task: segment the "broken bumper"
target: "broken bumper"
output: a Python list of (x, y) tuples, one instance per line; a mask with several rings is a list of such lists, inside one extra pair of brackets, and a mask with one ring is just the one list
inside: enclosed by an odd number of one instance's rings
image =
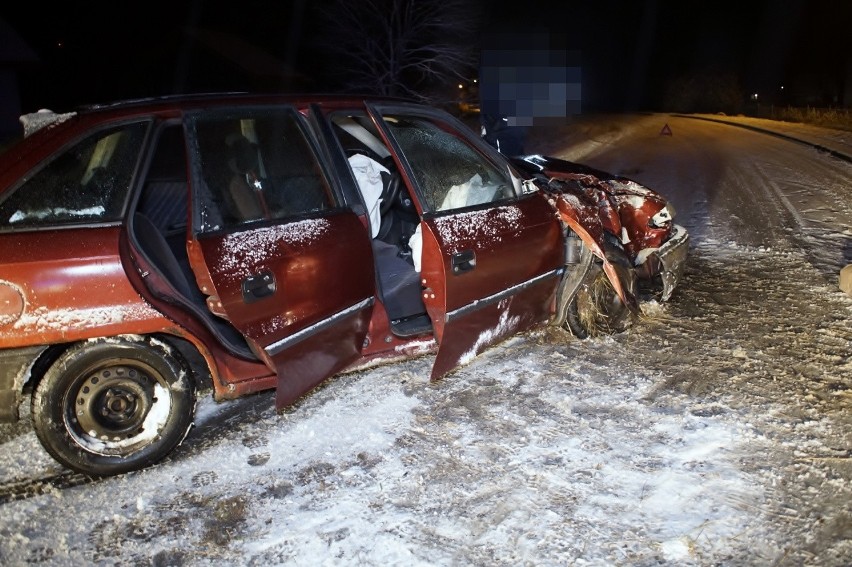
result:
[(662, 268), (660, 272), (663, 288), (661, 300), (665, 301), (669, 299), (681, 278), (685, 267), (685, 263), (688, 253), (689, 236), (685, 228), (679, 225), (674, 225), (671, 238), (657, 250), (653, 254), (659, 261)]

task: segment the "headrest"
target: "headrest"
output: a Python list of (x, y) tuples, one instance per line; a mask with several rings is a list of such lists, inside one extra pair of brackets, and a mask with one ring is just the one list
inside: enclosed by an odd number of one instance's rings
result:
[(229, 156), (228, 164), (233, 173), (242, 174), (257, 170), (259, 161), (257, 145), (251, 142), (241, 134), (237, 133), (232, 133), (226, 138), (225, 142), (229, 149)]

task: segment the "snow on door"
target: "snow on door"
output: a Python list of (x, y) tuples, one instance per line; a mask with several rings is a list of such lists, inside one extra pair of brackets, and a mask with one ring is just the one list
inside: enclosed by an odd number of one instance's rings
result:
[(367, 230), (353, 211), (335, 206), (336, 198), (316, 160), (316, 152), (301, 129), (297, 113), (278, 107), (193, 117), (191, 125), (195, 148), (193, 225), (204, 266), (195, 266), (197, 279), (212, 312), (229, 320), (246, 338), (253, 349), (278, 374), (277, 407), (288, 405), (317, 384), (357, 359), (367, 332), (375, 291), (372, 253)]
[(426, 308), (432, 320), (439, 347), (431, 378), (436, 380), (500, 340), (548, 319), (551, 315), (553, 297), (562, 272), (563, 250), (561, 227), (553, 209), (540, 194), (523, 195), (519, 182), (502, 156), (471, 136), (466, 127), (447, 116), (409, 113), (403, 106), (382, 113), (382, 121), (396, 150), (405, 164), (423, 218), (418, 238), (422, 238), (421, 274)]

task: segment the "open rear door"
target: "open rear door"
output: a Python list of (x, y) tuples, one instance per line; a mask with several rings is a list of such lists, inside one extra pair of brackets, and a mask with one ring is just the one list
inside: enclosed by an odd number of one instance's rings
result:
[(368, 329), (374, 297), (374, 281), (371, 252), (363, 225), (356, 215), (346, 212), (328, 216), (220, 235), (200, 238), (198, 243), (215, 292), (209, 301), (214, 311), (219, 311), (242, 333), (261, 359), (278, 373), (276, 405), (280, 409), (358, 358)]
[(254, 352), (278, 374), (276, 406), (280, 409), (358, 358), (369, 326), (375, 294), (373, 259), (369, 236), (359, 217), (349, 209), (337, 206), (338, 201), (316, 159), (316, 152), (302, 128), (297, 113), (278, 107), (271, 109), (242, 109), (218, 116), (207, 113), (190, 121), (190, 133), (194, 140), (193, 209), (194, 236), (190, 244), (190, 254), (197, 281), (212, 312), (224, 318), (243, 334)]

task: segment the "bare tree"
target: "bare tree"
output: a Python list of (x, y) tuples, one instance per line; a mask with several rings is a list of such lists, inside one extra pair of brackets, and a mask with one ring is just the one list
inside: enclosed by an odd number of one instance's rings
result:
[(372, 94), (410, 97), (422, 100), (434, 100), (436, 89), (453, 87), (459, 78), (466, 78), (477, 65), (476, 51), (479, 15), (476, 3), (464, 0), (336, 0), (322, 11), (324, 23), (323, 46), (346, 90)]

